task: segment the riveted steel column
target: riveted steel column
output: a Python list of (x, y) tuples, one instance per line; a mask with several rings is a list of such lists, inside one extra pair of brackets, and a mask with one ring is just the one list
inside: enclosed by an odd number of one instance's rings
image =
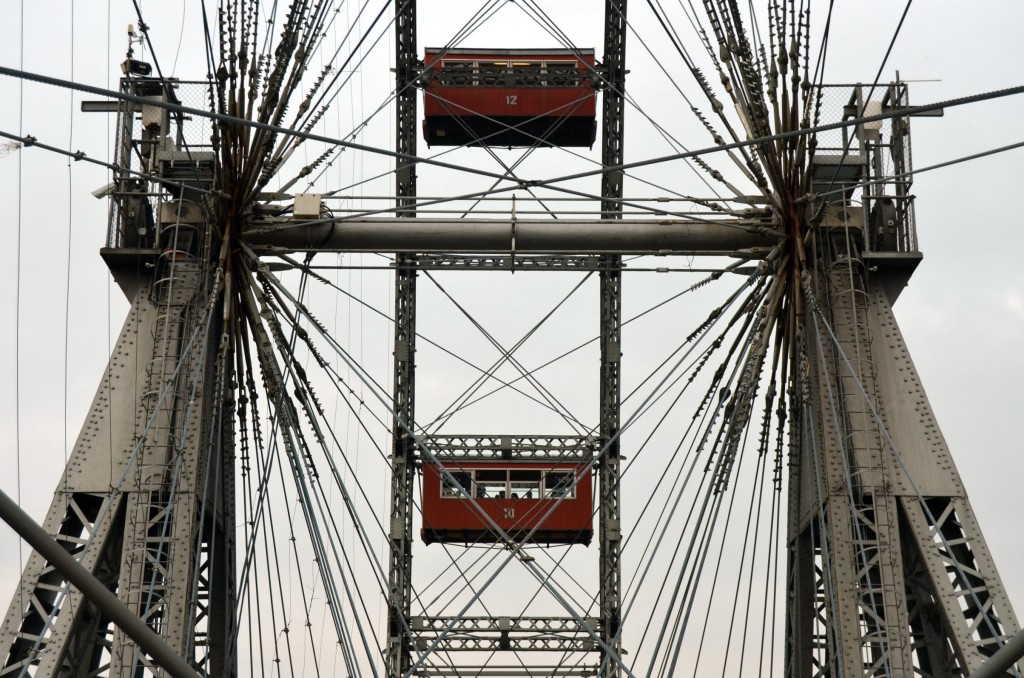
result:
[[(621, 579), (620, 556), (621, 539), (620, 518), (620, 448), (618, 436), (620, 421), (621, 262), (621, 256), (600, 256), (600, 288), (601, 358), (600, 395), (600, 432), (602, 443), (607, 447), (598, 469), (600, 518), (599, 522), (600, 632), (603, 640), (615, 653), (620, 653), (620, 631)], [(602, 162), (605, 167), (622, 165), (623, 159), (624, 90), (626, 22), (626, 0), (605, 0), (605, 19), (604, 68), (607, 80), (603, 96)], [(621, 171), (616, 170), (602, 174), (602, 219), (622, 219), (623, 176)], [(608, 677), (620, 675), (619, 664), (605, 657), (600, 675)]]
[[(411, 656), (410, 619), (412, 563), (412, 512), (415, 481), (415, 446), (409, 431), (414, 421), (415, 380), (414, 375), (416, 285), (416, 267), (402, 264), (415, 263), (415, 254), (398, 254), (395, 282), (395, 308), (392, 458), (390, 525), (389, 615), (387, 632), (386, 675), (390, 678), (398, 678), (408, 671)], [(412, 85), (417, 75), (416, 24), (416, 0), (395, 0), (396, 150), (399, 154), (416, 155), (416, 88)], [(399, 217), (415, 217), (416, 169), (414, 165), (398, 158), (396, 168), (396, 192)]]
[(1020, 628), (951, 456), (901, 334), (883, 285), (870, 279), (871, 270), (850, 251), (847, 238), (835, 233), (833, 239), (818, 235), (819, 261), (808, 306), (806, 372), (799, 421), (803, 438), (794, 447), (790, 465), (790, 564), (787, 624), (786, 676), (973, 676)]

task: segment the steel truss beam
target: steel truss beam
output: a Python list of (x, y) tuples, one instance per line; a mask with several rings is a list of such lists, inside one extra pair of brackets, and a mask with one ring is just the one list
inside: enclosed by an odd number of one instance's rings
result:
[(571, 666), (557, 665), (540, 666), (532, 665), (525, 668), (522, 664), (508, 665), (487, 664), (483, 665), (453, 667), (449, 666), (439, 666), (423, 667), (418, 671), (418, 675), (425, 676), (473, 676), (479, 678), (492, 677), (499, 678), (509, 678), (521, 676), (528, 678), (536, 676), (554, 677), (563, 676), (595, 676), (599, 667), (588, 665)]
[[(84, 591), (90, 604), (112, 619), (144, 649), (158, 660), (166, 672), (174, 678), (198, 678), (198, 674), (189, 663), (176, 653), (143, 621), (137, 617), (109, 590), (109, 585), (89, 572), (56, 540), (30, 518), (12, 498), (0, 490), (0, 517), (52, 564), (54, 568), (71, 581), (79, 590)], [(27, 668), (29, 662), (23, 662), (14, 668)]]
[(587, 462), (600, 448), (600, 439), (594, 436), (550, 436), (454, 435), (442, 436), (420, 436), (420, 443), (430, 449), (440, 461), (481, 459), (493, 460), (500, 459), (526, 461)]
[(484, 255), (476, 256), (468, 255), (424, 254), (417, 257), (414, 267), (420, 270), (500, 270), (512, 272), (519, 270), (530, 271), (542, 270), (575, 271), (592, 271), (599, 270), (602, 262), (594, 256), (550, 255), (546, 256)]
[[(526, 652), (549, 651), (574, 653), (595, 651), (597, 646), (590, 633), (573, 618), (537, 617), (413, 617), (412, 624), (418, 649), (424, 649), (437, 639), (447, 626), (451, 626), (450, 630), (438, 643), (434, 651), (441, 652), (514, 650)], [(593, 628), (597, 627), (598, 619), (589, 619), (585, 622)]]

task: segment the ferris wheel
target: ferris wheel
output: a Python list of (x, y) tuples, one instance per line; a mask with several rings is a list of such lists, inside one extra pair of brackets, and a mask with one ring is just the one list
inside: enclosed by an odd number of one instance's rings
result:
[[(0, 129), (20, 158), (38, 150), (70, 163), (93, 164), (108, 176), (96, 194), (109, 208), (101, 258), (130, 308), (41, 527), (89, 573), (84, 586), (35, 543), (17, 559), (21, 574), (0, 631), (0, 675), (670, 676), (697, 673), (816, 675), (1004, 675), (989, 658), (1020, 639), (1011, 601), (960, 476), (891, 309), (921, 261), (919, 201), (909, 127), (944, 124), (921, 119), (1015, 97), (1021, 87), (982, 88), (921, 102), (883, 54), (866, 53), (858, 84), (833, 79), (829, 44), (843, 41), (831, 8), (784, 2), (758, 8), (729, 3), (538, 3), (296, 2), (286, 7), (238, 0), (214, 8), (155, 9), (135, 4), (119, 79), (107, 88), (40, 69), (1, 67), (16, 82), (70, 93), (75, 108), (110, 126), (109, 155), (85, 153), (58, 139)], [(940, 165), (1013, 150), (1019, 143), (945, 156)], [(903, 16), (879, 30), (889, 48), (898, 43)], [(180, 24), (183, 48), (162, 44)]]

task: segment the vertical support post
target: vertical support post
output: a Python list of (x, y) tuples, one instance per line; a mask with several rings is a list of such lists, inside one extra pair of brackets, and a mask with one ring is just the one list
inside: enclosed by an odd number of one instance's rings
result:
[[(203, 350), (217, 334), (214, 326), (188, 350), (186, 340), (201, 324), (201, 298), (205, 298), (206, 276), (200, 259), (168, 260), (157, 265), (152, 294), (157, 316), (151, 328), (154, 345), (142, 401), (148, 426), (137, 460), (131, 469), (130, 491), (127, 495), (118, 583), (118, 595), (137, 616), (143, 618), (180, 655), (191, 653), (194, 628), (193, 573), (197, 563), (196, 550), (202, 539), (206, 497), (201, 495), (207, 468), (204, 451), (210, 448), (210, 409), (216, 401), (211, 382), (217, 352)], [(151, 663), (128, 635), (115, 628), (111, 640), (110, 676), (134, 676)]]
[[(418, 62), (416, 42), (416, 0), (395, 0), (395, 17), (396, 49), (395, 55), (396, 91), (396, 151), (400, 154), (415, 155), (417, 140), (417, 90), (414, 83), (418, 75)], [(411, 207), (415, 204), (416, 186), (416, 165), (399, 157), (396, 161), (396, 194), (399, 208)], [(415, 217), (413, 210), (397, 212), (399, 217)]]
[(396, 275), (394, 375), (394, 408), (390, 521), (390, 542), (389, 609), (386, 675), (390, 678), (397, 678), (405, 674), (410, 665), (411, 647), (409, 635), (411, 607), (412, 547), (412, 511), (415, 482), (415, 445), (412, 437), (406, 429), (413, 421), (415, 388), (412, 338), (415, 334), (415, 269), (410, 267), (401, 268), (401, 258)]
[[(390, 538), (389, 607), (386, 671), (387, 678), (399, 678), (409, 669), (411, 657), (410, 620), (412, 562), (412, 511), (415, 482), (415, 445), (409, 431), (415, 420), (415, 382), (414, 375), (416, 284), (415, 254), (398, 254), (396, 258), (394, 360), (391, 503), (390, 508)], [(410, 156), (416, 154), (416, 106), (417, 90), (412, 84), (417, 76), (416, 28), (416, 0), (395, 0), (396, 152)], [(416, 165), (400, 157), (396, 161), (396, 192), (399, 217), (415, 217)]]
[[(600, 339), (601, 361), (600, 388), (600, 437), (607, 449), (598, 468), (600, 517), (599, 524), (600, 630), (602, 639), (613, 652), (620, 654), (621, 635), (620, 498), (620, 446), (618, 436), (620, 424), (621, 256), (601, 256), (600, 261)], [(623, 162), (623, 143), (626, 18), (626, 0), (605, 0), (604, 64), (606, 81), (603, 96), (602, 160), (604, 167), (619, 167)], [(622, 214), (623, 173), (615, 169), (602, 174), (602, 219), (620, 219)], [(601, 676), (611, 677), (620, 675), (618, 662), (603, 659)]]

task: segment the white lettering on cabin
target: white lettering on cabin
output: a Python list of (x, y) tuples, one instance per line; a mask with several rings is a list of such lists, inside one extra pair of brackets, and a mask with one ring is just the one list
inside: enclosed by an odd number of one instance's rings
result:
[(517, 95), (507, 95), (506, 98), (506, 104), (509, 105), (517, 105)]

